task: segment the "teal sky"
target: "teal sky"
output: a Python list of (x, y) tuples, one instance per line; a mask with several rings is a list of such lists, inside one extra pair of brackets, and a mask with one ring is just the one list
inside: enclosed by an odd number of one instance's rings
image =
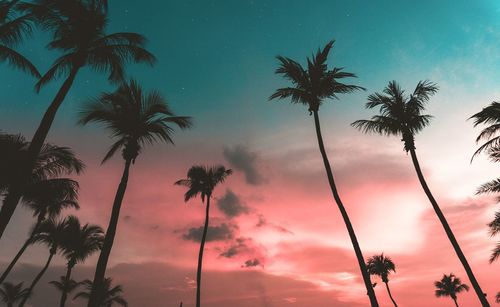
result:
[[(478, 70), (489, 70), (488, 74), (497, 74), (490, 66), (498, 63), (498, 55), (486, 58), (477, 53), (477, 45), (487, 41), (488, 45), (481, 45), (481, 52), (487, 52), (486, 48), (497, 48), (500, 4), (492, 1), (313, 1), (309, 4), (304, 1), (149, 1), (147, 5), (139, 1), (111, 1), (111, 18), (110, 31), (134, 31), (145, 34), (150, 41), (149, 46), (159, 60), (155, 67), (135, 66), (129, 67), (129, 75), (139, 80), (147, 88), (157, 88), (167, 97), (177, 112), (194, 116), (198, 126), (206, 128), (199, 131), (213, 132), (208, 124), (212, 122), (223, 122), (234, 128), (226, 129), (228, 138), (248, 130), (276, 128), (284, 121), (302, 117), (302, 112), (266, 102), (269, 95), (282, 81), (272, 73), (276, 66), (275, 55), (282, 54), (302, 61), (311, 52), (333, 38), (337, 41), (330, 63), (356, 73), (360, 77), (356, 82), (372, 91), (381, 89), (388, 80), (396, 79), (405, 84), (432, 77), (431, 73), (438, 66), (455, 59), (470, 59), (465, 65), (472, 65)], [(59, 84), (53, 83), (38, 95), (27, 89), (35, 81), (4, 66), (0, 79), (3, 98), (0, 102), (0, 109), (8, 125), (1, 125), (14, 130), (33, 131), (36, 122)], [(85, 70), (79, 77), (55, 124), (73, 128), (74, 113), (83, 99), (112, 88), (99, 75)], [(42, 49), (48, 40), (37, 32), (21, 48), (44, 72), (56, 54)], [(341, 98), (347, 103), (340, 104), (336, 110), (350, 112), (361, 110), (366, 92)], [(460, 82), (474, 81), (467, 74), (467, 67), (462, 71), (448, 73)], [(487, 78), (482, 81), (482, 89), (495, 86), (494, 82)]]

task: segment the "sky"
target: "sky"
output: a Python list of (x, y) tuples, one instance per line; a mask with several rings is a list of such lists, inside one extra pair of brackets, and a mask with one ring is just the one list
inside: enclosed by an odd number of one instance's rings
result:
[[(135, 31), (147, 36), (149, 48), (159, 60), (155, 66), (128, 65), (127, 72), (147, 89), (159, 89), (177, 114), (193, 116), (194, 129), (174, 132), (175, 146), (160, 144), (145, 150), (133, 166), (107, 275), (123, 286), (130, 306), (194, 306), (198, 235), (203, 224), (205, 210), (200, 198), (183, 203), (184, 188), (172, 185), (194, 164), (222, 164), (236, 171), (214, 193), (204, 264), (202, 299), (204, 306), (264, 306), (268, 307), (343, 306), (369, 306), (350, 240), (330, 192), (317, 146), (313, 120), (305, 107), (282, 101), (267, 101), (271, 93), (287, 83), (274, 73), (279, 54), (301, 61), (332, 39), (337, 40), (327, 63), (357, 74), (358, 78), (352, 81), (368, 89), (325, 103), (320, 112), (324, 139), (341, 196), (350, 216), (365, 257), (383, 253), (394, 260), (397, 272), (389, 277), (392, 294), (400, 306), (453, 306), (451, 299), (434, 297), (433, 282), (452, 272), (471, 285), (418, 182), (411, 161), (398, 138), (360, 134), (349, 123), (374, 115), (373, 110), (364, 110), (367, 95), (383, 89), (390, 80), (396, 80), (410, 92), (420, 79), (436, 82), (441, 90), (429, 102), (427, 112), (434, 116), (430, 126), (416, 137), (417, 152), (425, 176), (490, 302), (498, 291), (498, 263), (488, 264), (490, 252), (497, 241), (489, 236), (487, 225), (498, 206), (495, 195), (476, 196), (477, 186), (496, 177), (497, 167), (482, 156), (470, 163), (478, 130), (466, 119), (500, 96), (500, 2), (450, 0), (438, 1), (220, 1), (141, 1), (110, 1), (110, 31)], [(104, 77), (86, 69), (79, 74), (54, 123), (48, 141), (73, 148), (88, 167), (77, 179), (80, 183), (80, 210), (65, 213), (78, 215), (82, 221), (106, 226), (124, 163), (119, 156), (101, 166), (101, 160), (112, 141), (101, 126), (76, 126), (78, 110), (87, 99), (114, 88)], [(0, 75), (0, 130), (10, 133), (21, 133), (30, 138), (61, 81), (51, 83), (38, 95), (32, 90), (35, 80), (2, 64)], [(33, 220), (29, 212), (20, 206), (5, 233), (0, 252), (0, 265), (5, 266), (21, 245)], [(28, 56), (44, 72), (59, 54), (45, 49), (47, 34), (37, 32), (18, 49)], [(45, 248), (36, 245), (27, 251), (12, 275), (12, 281), (30, 281), (49, 255)], [(31, 302), (34, 307), (55, 305), (59, 294), (46, 283), (63, 274), (65, 262), (58, 256)], [(76, 280), (91, 277), (96, 255), (74, 269)], [(473, 290), (458, 296), (462, 306), (480, 306)], [(375, 290), (381, 306), (392, 306), (380, 279)], [(70, 306), (82, 306), (81, 302), (72, 301)]]

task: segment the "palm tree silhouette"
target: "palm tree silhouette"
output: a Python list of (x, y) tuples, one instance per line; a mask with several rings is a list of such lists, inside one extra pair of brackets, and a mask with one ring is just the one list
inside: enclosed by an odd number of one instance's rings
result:
[[(77, 263), (82, 263), (90, 256), (101, 249), (104, 238), (104, 233), (102, 228), (96, 225), (92, 225), (86, 224), (82, 226), (77, 218), (71, 215), (67, 220), (65, 230), (65, 236), (63, 241), (61, 250), (67, 261), (67, 272), (66, 272), (64, 285), (70, 285), (72, 270)], [(67, 299), (68, 292), (63, 289), (60, 302), (60, 307), (64, 307)]]
[(319, 109), (326, 99), (338, 99), (338, 94), (343, 93), (350, 93), (364, 88), (338, 82), (339, 79), (357, 77), (352, 73), (346, 72), (341, 68), (335, 67), (329, 71), (327, 64), (328, 55), (334, 44), (334, 41), (330, 41), (322, 50), (318, 50), (316, 54), (311, 58), (307, 58), (307, 69), (305, 69), (297, 62), (289, 58), (278, 56), (280, 65), (276, 72), (292, 83), (292, 86), (278, 89), (275, 93), (271, 95), (270, 100), (279, 99), (290, 98), (293, 104), (302, 104), (308, 107), (309, 112), (313, 114), (318, 143), (331, 190), (347, 229), (356, 255), (366, 289), (372, 306), (379, 306), (366, 267), (363, 255), (353, 228), (352, 224), (338, 192), (336, 187), (332, 170), (324, 145), (320, 128)]
[(214, 189), (219, 183), (223, 183), (228, 176), (232, 174), (232, 169), (227, 169), (223, 166), (219, 165), (210, 167), (204, 166), (193, 166), (188, 170), (186, 179), (182, 179), (175, 182), (175, 185), (179, 185), (186, 186), (188, 189), (184, 196), (185, 203), (191, 199), (199, 195), (200, 195), (202, 202), (206, 202), (206, 207), (205, 222), (201, 239), (199, 252), (197, 272), (197, 282), (196, 303), (196, 307), (200, 307), (201, 303), (201, 282), (202, 264), (204, 248), (209, 222), (209, 217), (210, 201)]
[(496, 295), (496, 303), (500, 303), (500, 293), (499, 291)]
[(19, 259), (28, 247), (32, 244), (42, 222), (48, 218), (54, 219), (59, 216), (63, 209), (70, 208), (79, 208), (77, 201), (79, 184), (73, 180), (65, 178), (57, 178), (45, 180), (29, 185), (24, 191), (22, 200), (23, 204), (32, 210), (33, 214), (36, 218), (36, 222), (32, 228), (31, 233), (21, 248), (3, 273), (0, 277), (0, 283), (4, 281)]
[(469, 287), (465, 284), (462, 284), (461, 280), (452, 273), (448, 275), (444, 274), (441, 280), (434, 283), (436, 288), (435, 293), (436, 297), (451, 297), (457, 307), (459, 306), (457, 302), (457, 294), (464, 291), (468, 291)]
[(10, 1), (2, 0), (0, 3), (0, 61), (2, 62), (6, 61), (12, 66), (39, 78), (40, 74), (37, 69), (27, 58), (16, 51), (12, 48), (17, 45), (27, 36), (31, 34), (32, 30), (32, 19), (30, 14), (19, 14), (17, 7), (19, 0)]
[[(119, 285), (112, 287), (112, 278), (105, 278), (98, 291), (98, 300), (96, 304), (97, 307), (111, 307), (115, 303), (119, 305), (127, 307), (128, 305), (127, 301), (122, 297), (123, 290), (122, 286)], [(78, 292), (73, 299), (82, 298), (89, 300), (92, 292), (94, 290), (92, 281), (87, 279), (80, 283), (86, 287), (86, 291)]]
[(111, 82), (122, 82), (124, 75), (124, 65), (128, 62), (135, 62), (153, 64), (155, 60), (154, 56), (144, 48), (146, 41), (144, 37), (136, 33), (122, 32), (110, 34), (105, 33), (108, 23), (107, 10), (103, 9), (103, 1), (77, 0), (34, 0), (28, 3), (23, 3), (22, 7), (28, 14), (32, 15), (41, 27), (52, 34), (52, 40), (47, 47), (52, 50), (59, 50), (64, 54), (54, 61), (52, 66), (40, 79), (36, 85), (37, 92), (49, 82), (59, 77), (66, 76), (65, 80), (44, 115), (33, 137), (28, 149), (29, 156), (27, 162), (18, 172), (17, 179), (5, 198), (0, 213), (0, 239), (16, 208), (22, 193), (22, 183), (29, 175), (34, 166), (35, 160), (43, 145), (59, 108), (70, 89), (80, 69), (87, 66), (99, 73), (109, 73), (108, 77)]
[(26, 303), (28, 299), (33, 293), (34, 288), (45, 273), (49, 266), (54, 256), (59, 250), (64, 243), (68, 221), (71, 217), (67, 217), (67, 218), (60, 220), (47, 219), (42, 222), (33, 240), (34, 242), (39, 243), (45, 244), (49, 249), (49, 256), (43, 268), (36, 276), (30, 285), (28, 289), (28, 295), (24, 297), (18, 307), (23, 307)]
[(56, 289), (62, 293), (65, 292), (69, 295), (70, 294), (75, 290), (77, 289), (80, 284), (81, 283), (79, 283), (72, 279), (66, 279), (65, 275), (61, 276), (60, 275), (59, 281), (50, 281), (49, 283), (55, 287)]
[(16, 285), (13, 284), (8, 282), (6, 282), (1, 284), (0, 291), (0, 297), (1, 301), (7, 305), (7, 307), (13, 307), (15, 303), (17, 303), (19, 300), (28, 295), (28, 291), (27, 289), (23, 289), (23, 284), (22, 282)]
[[(496, 102), (492, 102), (491, 104), (484, 108), (479, 112), (470, 117), (470, 119), (474, 119), (474, 127), (484, 124), (489, 125), (482, 130), (476, 139), (477, 143), (485, 141), (476, 151), (473, 156), (473, 158), (484, 151), (487, 151), (489, 157), (492, 162), (500, 162), (500, 137), (497, 135), (500, 130), (500, 103)], [(476, 194), (500, 193), (500, 178), (497, 178), (482, 185), (477, 189)], [(500, 211), (496, 211), (494, 220), (488, 224), (492, 236), (497, 235), (500, 231)], [(500, 256), (500, 241), (493, 250), (490, 259), (490, 264)]]
[(458, 257), (461, 262), (480, 301), (483, 306), (490, 306), (479, 284), (446, 219), (437, 202), (431, 192), (426, 182), (419, 164), (416, 153), (415, 140), (415, 135), (430, 123), (432, 116), (428, 115), (422, 114), (429, 99), (433, 95), (438, 91), (438, 87), (433, 83), (429, 81), (420, 81), (411, 95), (407, 95), (395, 81), (391, 81), (382, 93), (375, 93), (370, 95), (366, 104), (367, 109), (380, 108), (380, 115), (375, 115), (369, 120), (359, 120), (352, 123), (352, 126), (366, 133), (376, 133), (389, 136), (392, 135), (401, 136), (405, 151), (410, 153), (414, 167), (421, 185), (441, 223)]
[[(172, 124), (182, 129), (191, 128), (191, 121), (189, 117), (177, 116), (172, 111), (163, 97), (156, 90), (146, 94), (137, 82), (133, 80), (123, 84), (113, 93), (105, 93), (89, 102), (81, 112), (79, 123), (84, 125), (91, 122), (104, 124), (111, 132), (112, 137), (117, 139), (103, 159), (103, 163), (112, 157), (118, 150), (122, 149), (122, 156), (125, 162), (123, 174), (114, 199), (112, 211), (104, 242), (97, 265), (93, 284), (99, 288), (104, 280), (107, 265), (116, 232), (121, 206), (126, 190), (131, 164), (133, 164), (145, 145), (152, 145), (157, 142), (164, 142), (173, 144), (172, 134), (174, 130)], [(96, 307), (94, 294), (89, 301), (89, 306)]]
[(370, 275), (375, 275), (380, 277), (385, 284), (389, 296), (395, 307), (398, 306), (393, 298), (388, 284), (389, 280), (388, 276), (391, 272), (396, 272), (395, 265), (393, 261), (382, 253), (382, 254), (373, 256), (367, 259), (367, 268)]

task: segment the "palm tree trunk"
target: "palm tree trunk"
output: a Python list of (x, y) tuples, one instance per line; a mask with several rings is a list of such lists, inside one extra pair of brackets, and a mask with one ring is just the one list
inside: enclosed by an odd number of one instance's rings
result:
[(414, 149), (410, 149), (410, 154), (419, 180), (426, 195), (431, 203), (433, 208), (441, 223), (445, 231), (447, 236), (451, 243), (459, 259), (463, 266), (474, 289), (483, 307), (489, 307), (490, 305), (486, 298), (484, 293), (474, 275), (472, 270), (455, 237), (445, 217), (436, 201), (433, 196), (426, 182), (422, 172)]
[(209, 195), (208, 194), (207, 199), (206, 211), (205, 222), (203, 232), (201, 240), (199, 254), (198, 258), (197, 275), (197, 280), (196, 303), (196, 307), (200, 307), (201, 305), (201, 285), (202, 263), (204, 250), (204, 246), (206, 241), (206, 237), (208, 229), (209, 223), (209, 218), (210, 200), (211, 196)]
[(38, 228), (43, 220), (42, 218), (38, 218), (36, 223), (30, 236), (25, 242), (21, 248), (11, 262), (6, 269), (2, 274), (0, 277), (0, 284), (2, 284), (13, 268), (19, 259), (25, 251), (30, 244)]
[(324, 145), (321, 133), (319, 117), (318, 111), (313, 111), (316, 131), (319, 147), (323, 160), (328, 179), (333, 196), (341, 213), (343, 219), (349, 234), (356, 255), (363, 279), (370, 301), (372, 307), (378, 307), (379, 305), (376, 298), (364, 259), (364, 258), (357, 239), (352, 225), (348, 215), (338, 193), (335, 183), (332, 171)]
[(92, 289), (88, 304), (89, 307), (99, 307), (99, 302), (98, 291), (95, 289), (101, 289), (104, 281), (107, 265), (113, 244), (119, 219), (120, 210), (128, 182), (129, 172), (131, 164), (131, 159), (126, 159), (125, 164), (124, 171), (118, 188), (115, 197), (108, 227), (96, 268)]
[(455, 304), (456, 307), (460, 307), (459, 306), (457, 302), (457, 299), (455, 298), (453, 298), (453, 300)]
[(389, 282), (385, 282), (386, 288), (390, 298), (395, 307), (398, 307), (397, 303), (395, 301), (392, 296), (388, 283)]
[(30, 175), (33, 169), (35, 161), (43, 145), (59, 108), (69, 91), (80, 68), (80, 66), (74, 66), (69, 75), (62, 85), (49, 107), (46, 111), (31, 141), (28, 149), (30, 157), (29, 163), (19, 170), (19, 175), (16, 180), (12, 184), (7, 194), (4, 199), (3, 205), (0, 211), (0, 240), (13, 214), (22, 195), (22, 187), (23, 183)]
[(63, 287), (63, 291), (61, 297), (60, 303), (60, 307), (64, 307), (66, 302), (67, 298), (68, 291), (67, 286), (71, 277), (72, 267), (68, 262), (67, 268), (67, 272), (65, 278), (65, 286)]
[(54, 255), (55, 255), (55, 251), (51, 251), (47, 261), (45, 265), (41, 271), (40, 271), (31, 284), (28, 290), (26, 295), (23, 299), (19, 305), (19, 307), (23, 307), (27, 301), (30, 296), (31, 296), (36, 285), (48, 268)]

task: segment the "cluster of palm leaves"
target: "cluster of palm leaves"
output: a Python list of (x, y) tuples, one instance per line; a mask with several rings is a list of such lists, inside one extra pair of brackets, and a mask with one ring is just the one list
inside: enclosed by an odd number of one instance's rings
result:
[[(145, 48), (146, 40), (142, 35), (131, 32), (108, 33), (109, 13), (108, 3), (104, 0), (0, 0), (0, 59), (38, 79), (34, 87), (38, 92), (53, 80), (63, 79), (30, 141), (20, 135), (0, 134), (0, 195), (4, 198), (0, 212), (0, 240), (19, 204), (23, 204), (33, 212), (35, 222), (19, 251), (0, 277), (0, 296), (9, 307), (18, 302), (23, 307), (33, 295), (35, 287), (49, 267), (54, 256), (61, 255), (67, 260), (66, 272), (59, 281), (50, 282), (61, 292), (60, 306), (65, 306), (68, 296), (81, 286), (86, 290), (78, 293), (73, 298), (87, 298), (89, 307), (110, 306), (115, 303), (126, 306), (121, 286), (112, 286), (106, 272), (117, 230), (121, 208), (125, 195), (132, 166), (145, 148), (160, 142), (172, 144), (175, 128), (188, 129), (192, 125), (190, 117), (176, 115), (158, 91), (144, 91), (138, 81), (126, 78), (125, 67), (127, 63), (155, 64), (155, 57)], [(124, 164), (122, 176), (117, 188), (107, 229), (91, 224), (82, 225), (75, 215), (62, 216), (65, 209), (78, 209), (78, 182), (68, 176), (81, 174), (85, 166), (70, 149), (46, 143), (46, 139), (59, 109), (77, 79), (79, 72), (86, 68), (105, 74), (116, 89), (87, 100), (79, 113), (79, 124), (97, 123), (107, 129), (114, 142), (103, 158), (103, 164), (120, 152)], [(379, 306), (370, 275), (378, 276), (385, 285), (392, 303), (397, 306), (389, 287), (389, 275), (396, 270), (392, 260), (382, 254), (365, 259), (346, 208), (337, 189), (322, 135), (319, 112), (326, 102), (339, 99), (339, 95), (364, 90), (361, 86), (342, 82), (357, 75), (336, 67), (329, 68), (327, 62), (334, 40), (307, 59), (307, 67), (288, 57), (278, 56), (279, 66), (275, 72), (290, 82), (289, 86), (277, 89), (269, 99), (290, 99), (292, 103), (305, 105), (313, 117), (318, 144), (331, 192), (345, 224), (353, 247), (371, 306)], [(381, 93), (370, 94), (366, 107), (370, 109), (378, 108), (380, 114), (369, 119), (356, 121), (351, 125), (364, 132), (400, 136), (406, 152), (410, 154), (417, 176), (427, 197), (455, 251), (482, 306), (490, 306), (451, 228), (426, 182), (416, 154), (415, 136), (430, 123), (432, 117), (424, 113), (426, 105), (439, 88), (430, 81), (420, 81), (412, 92), (407, 93), (393, 80)], [(198, 258), (196, 306), (201, 306), (201, 280), (203, 255), (209, 223), (210, 201), (216, 186), (224, 181), (233, 172), (221, 165), (209, 166), (195, 165), (188, 170), (186, 178), (174, 183), (187, 187), (185, 202), (200, 195), (206, 211)], [(40, 74), (35, 66), (15, 49), (25, 37), (34, 34), (35, 30), (41, 30), (49, 35), (48, 49), (60, 55), (44, 74)], [(500, 103), (495, 102), (473, 116), (476, 124), (491, 124), (480, 133), (478, 141), (487, 140), (476, 153), (487, 151), (493, 161), (500, 162)], [(6, 281), (16, 264), (29, 247), (34, 244), (44, 244), (49, 251), (45, 265), (27, 287)], [(457, 305), (457, 294), (469, 288), (451, 273), (435, 283), (437, 296), (450, 296)], [(98, 251), (99, 255), (93, 279), (77, 282), (71, 278), (74, 267)], [(500, 178), (479, 187), (478, 193), (500, 192)], [(500, 213), (489, 226), (493, 236), (500, 232)], [(496, 246), (491, 257), (491, 263), (500, 256), (500, 245)]]

